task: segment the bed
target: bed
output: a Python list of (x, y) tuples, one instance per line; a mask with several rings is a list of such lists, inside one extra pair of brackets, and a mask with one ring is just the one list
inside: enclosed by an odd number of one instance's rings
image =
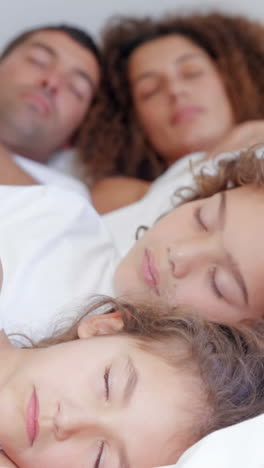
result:
[[(264, 424), (264, 415), (256, 418), (217, 432), (208, 436), (186, 452), (174, 467), (182, 468), (264, 468), (264, 446), (263, 442)], [(26, 11), (21, 2), (16, 4), (16, 15), (10, 15), (11, 28), (6, 15), (2, 15), (2, 44), (11, 37), (13, 33), (39, 23), (61, 20), (65, 21), (69, 20), (84, 26), (92, 20), (96, 23), (90, 28), (93, 33), (98, 30), (108, 13), (157, 13), (175, 5), (174, 1), (167, 0), (161, 3), (153, 0), (149, 0), (143, 4), (140, 0), (125, 4), (120, 1), (100, 1), (95, 6), (81, 0), (66, 5), (58, 0), (50, 0), (44, 3), (31, 0)], [(187, 169), (189, 162), (188, 158), (177, 167), (175, 173), (171, 170), (156, 181), (151, 191), (143, 200), (124, 209), (119, 210), (104, 217), (105, 222), (112, 233), (121, 255), (127, 251), (134, 237), (136, 227), (143, 222), (150, 225), (154, 222), (158, 214), (167, 210), (171, 205), (171, 195), (175, 176), (179, 177), (182, 183), (187, 183), (190, 178)], [(89, 200), (89, 192), (84, 185), (73, 177), (72, 168), (70, 161), (72, 157), (62, 154), (52, 160), (49, 167), (44, 167), (34, 162), (17, 157), (18, 163), (41, 182), (45, 184), (58, 185), (70, 190), (77, 191)], [(226, 0), (222, 4), (226, 11), (237, 11), (257, 17), (264, 16), (264, 3), (256, 0), (250, 2), (230, 2)], [(182, 0), (177, 4), (200, 7), (202, 3), (198, 0), (188, 1)], [(215, 1), (206, 0), (202, 5), (219, 7)], [(11, 13), (14, 9), (14, 0), (6, 7)], [(125, 236), (123, 226), (129, 227)], [(197, 155), (193, 158), (199, 159), (202, 155)]]

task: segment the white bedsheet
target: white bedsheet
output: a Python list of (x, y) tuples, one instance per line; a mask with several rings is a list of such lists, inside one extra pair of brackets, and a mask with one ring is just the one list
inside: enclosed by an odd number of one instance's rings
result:
[(77, 173), (74, 172), (74, 166), (73, 162), (74, 158), (74, 153), (71, 151), (64, 151), (54, 156), (54, 158), (46, 165), (15, 154), (13, 157), (16, 163), (25, 171), (42, 184), (47, 184), (67, 189), (82, 195), (90, 200), (90, 194), (86, 185), (77, 177)]
[(264, 426), (264, 415), (258, 417), (216, 432), (208, 436), (189, 449), (176, 464), (166, 468), (264, 468), (264, 446), (263, 442)]

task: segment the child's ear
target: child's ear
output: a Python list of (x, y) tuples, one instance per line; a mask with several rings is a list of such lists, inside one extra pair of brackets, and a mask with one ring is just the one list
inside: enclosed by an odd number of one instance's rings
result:
[(114, 334), (122, 330), (123, 326), (123, 320), (118, 312), (109, 313), (100, 315), (88, 316), (83, 319), (78, 328), (78, 335), (80, 339), (93, 337), (94, 336), (109, 335)]

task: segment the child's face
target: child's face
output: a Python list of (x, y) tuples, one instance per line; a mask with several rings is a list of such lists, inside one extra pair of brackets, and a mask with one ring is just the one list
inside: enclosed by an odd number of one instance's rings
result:
[(264, 218), (263, 214), (264, 200), (264, 190), (258, 191), (249, 186), (214, 195), (209, 198), (184, 204), (164, 217), (139, 240), (120, 264), (115, 275), (116, 295), (131, 297), (135, 300), (160, 302), (172, 305), (183, 304), (192, 305), (202, 315), (211, 319), (232, 322), (257, 318), (263, 314), (264, 296), (263, 284), (264, 272)]
[(110, 336), (79, 340), (41, 350), (18, 350), (19, 356), (15, 370), (0, 391), (0, 412), (1, 416), (0, 441), (5, 453), (21, 468), (73, 468), (115, 468), (119, 467), (144, 468), (174, 463), (182, 452), (194, 441), (187, 438), (194, 423), (192, 408), (197, 399), (201, 400), (198, 378), (178, 372), (170, 367), (162, 360), (138, 347), (135, 341), (125, 336)]

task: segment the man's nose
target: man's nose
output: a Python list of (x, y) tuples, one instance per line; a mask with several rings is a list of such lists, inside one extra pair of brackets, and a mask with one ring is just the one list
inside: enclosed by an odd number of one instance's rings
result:
[(168, 248), (168, 259), (172, 273), (175, 278), (183, 278), (197, 268), (201, 267), (207, 263), (216, 261), (219, 256), (219, 250), (218, 243), (216, 238), (203, 235), (204, 236), (191, 238), (177, 243), (172, 243)]
[(40, 83), (41, 88), (44, 89), (52, 94), (56, 94), (60, 88), (63, 82), (64, 78), (62, 74), (58, 69), (52, 68), (52, 69), (45, 71), (45, 73), (41, 76)]

